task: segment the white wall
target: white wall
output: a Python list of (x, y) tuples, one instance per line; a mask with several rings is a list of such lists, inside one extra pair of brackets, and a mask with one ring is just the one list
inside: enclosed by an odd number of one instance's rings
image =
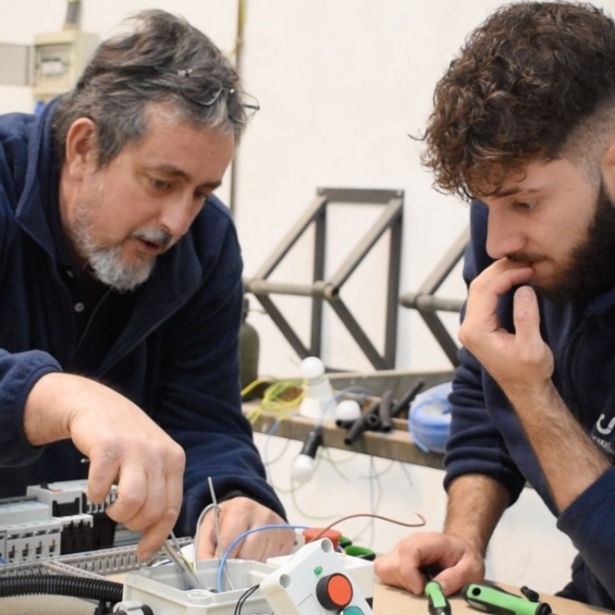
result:
[[(253, 274), (315, 195), (317, 186), (391, 188), (405, 190), (404, 247), (401, 292), (416, 290), (466, 223), (467, 207), (432, 190), (430, 177), (419, 165), (420, 146), (406, 135), (419, 133), (429, 113), (433, 87), (468, 32), (503, 2), (495, 0), (386, 0), (376, 3), (370, 0), (248, 0), (243, 73), (246, 89), (260, 100), (262, 108), (246, 134), (238, 161), (238, 188), (236, 220), (244, 252), (246, 275)], [(520, 504), (507, 514), (491, 549), (489, 568), (493, 578), (553, 591), (564, 583), (572, 551), (565, 538), (555, 531), (554, 522), (532, 491), (526, 492)], [(237, 3), (225, 0), (84, 0), (82, 27), (105, 36), (123, 17), (139, 9), (155, 6), (183, 14), (228, 52), (234, 47)], [(314, 480), (294, 495), (281, 493), (294, 521), (306, 519), (303, 513), (336, 515), (370, 509), (369, 480), (358, 478), (369, 471), (368, 459), (357, 457), (341, 466), (353, 479), (346, 481), (324, 463)], [(441, 524), (444, 506), (440, 472), (409, 466), (407, 472), (378, 459), (384, 493), (377, 510), (398, 518), (416, 510), (424, 514), (434, 529)], [(0, 0), (0, 42), (30, 44), (35, 33), (60, 29), (64, 19), (66, 0)], [(344, 299), (379, 346), (383, 330), (382, 273), (386, 249), (381, 245), (344, 289)], [(417, 315), (401, 309), (397, 368), (426, 370), (448, 368), (448, 363)], [(288, 377), (298, 372), (294, 354), (267, 316), (255, 313), (250, 318), (262, 336), (261, 373)], [(328, 271), (332, 271), (371, 222), (374, 212), (336, 211)], [(371, 369), (368, 363), (332, 316), (327, 315), (325, 357), (329, 364), (351, 369)], [(279, 280), (308, 282), (310, 247), (305, 240), (280, 271)], [(32, 109), (32, 99), (27, 88), (0, 87), (0, 111)], [(307, 341), (308, 300), (287, 297), (281, 304)], [(390, 548), (406, 531), (378, 524), (372, 546), (380, 551)], [(288, 486), (288, 465), (293, 456), (271, 465), (276, 485)], [(463, 296), (459, 275), (443, 289), (445, 296)], [(596, 2), (613, 11), (615, 0)], [(454, 331), (456, 317), (447, 319)], [(347, 454), (332, 452), (336, 459)]]

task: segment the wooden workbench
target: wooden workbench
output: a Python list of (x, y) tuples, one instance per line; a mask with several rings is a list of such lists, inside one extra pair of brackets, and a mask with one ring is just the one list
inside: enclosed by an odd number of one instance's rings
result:
[[(408, 431), (408, 424), (406, 420), (394, 419), (394, 430), (388, 433), (366, 431), (356, 442), (349, 446), (344, 443), (346, 430), (335, 426), (333, 421), (325, 421), (323, 437), (324, 446), (366, 454), (392, 460), (439, 469), (443, 468), (443, 455), (436, 453), (426, 453), (417, 448)], [(349, 387), (361, 386), (368, 389), (378, 396), (388, 389), (392, 389), (398, 399), (413, 386), (419, 378), (425, 381), (425, 389), (449, 380), (453, 377), (451, 371), (428, 372), (413, 372), (397, 370), (382, 370), (377, 372), (365, 373), (333, 373), (328, 376), (336, 392)], [(315, 425), (315, 421), (302, 417), (297, 414), (280, 422), (275, 431), (275, 436), (303, 441)], [(254, 432), (268, 434), (281, 415), (266, 411), (261, 413), (254, 425)], [(249, 412), (258, 406), (258, 402), (254, 401), (244, 404), (244, 411)]]
[[(347, 430), (336, 427), (333, 421), (326, 421), (323, 426), (323, 438), (324, 446), (366, 454), (392, 460), (440, 469), (443, 469), (443, 455), (436, 453), (426, 453), (417, 448), (408, 431), (407, 420), (393, 419), (395, 429), (388, 433), (366, 431), (351, 446), (347, 446), (344, 442)], [(315, 421), (297, 415), (281, 420), (273, 435), (294, 440), (305, 441), (309, 432), (315, 427)], [(263, 411), (258, 418), (253, 426), (255, 432), (267, 434), (271, 431), (275, 423), (279, 418), (279, 414)], [(255, 408), (258, 404), (244, 404), (244, 411), (248, 412)]]
[[(378, 584), (375, 588), (374, 601), (374, 615), (428, 615), (426, 598), (414, 596), (403, 590)], [(558, 615), (594, 615), (598, 613), (613, 613), (606, 610), (581, 604), (577, 602), (544, 594), (540, 594), (541, 602), (547, 602), (551, 607), (554, 613)], [(481, 612), (470, 607), (461, 596), (450, 599), (452, 615), (476, 615)], [(506, 590), (519, 594), (514, 588), (502, 585)]]

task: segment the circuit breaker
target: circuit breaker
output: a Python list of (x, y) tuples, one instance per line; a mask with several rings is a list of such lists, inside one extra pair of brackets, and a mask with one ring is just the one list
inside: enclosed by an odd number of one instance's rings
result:
[(33, 88), (34, 97), (37, 102), (45, 103), (60, 94), (67, 92), (73, 88), (81, 75), (89, 59), (99, 42), (98, 34), (85, 32), (78, 29), (68, 29), (58, 32), (37, 34), (34, 39)]

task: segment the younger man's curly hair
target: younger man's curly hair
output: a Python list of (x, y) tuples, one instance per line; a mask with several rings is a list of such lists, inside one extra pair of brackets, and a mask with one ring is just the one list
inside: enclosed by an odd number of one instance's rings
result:
[(526, 2), (504, 6), (491, 16), (469, 36), (464, 47), (437, 85), (434, 95), (434, 106), (424, 137), (427, 148), (423, 156), (424, 166), (434, 172), (436, 183), (442, 190), (458, 194), (465, 199), (497, 193), (504, 179), (531, 161), (566, 157), (586, 167), (595, 167), (597, 153), (615, 133), (615, 22), (600, 9), (588, 4), (545, 2)]

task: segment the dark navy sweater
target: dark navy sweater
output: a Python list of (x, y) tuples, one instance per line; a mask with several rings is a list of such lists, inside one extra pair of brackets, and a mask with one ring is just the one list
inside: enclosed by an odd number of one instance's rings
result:
[(184, 448), (187, 458), (184, 482), (184, 502), (176, 530), (181, 536), (194, 532), (198, 514), (210, 501), (207, 479), (211, 475), (218, 498), (237, 490), (284, 516), (284, 509), (265, 478), (264, 468), (253, 442), (251, 427), (240, 411), (238, 341), (242, 307), (241, 258), (235, 230), (226, 208), (212, 196), (184, 237), (158, 260), (150, 278), (134, 292), (121, 295), (109, 290), (94, 310), (87, 310), (88, 323), (81, 323), (74, 306), (79, 272), (68, 256), (59, 225), (58, 194), (58, 166), (54, 160), (50, 131), (51, 105), (40, 118), (21, 114), (0, 116), (0, 497), (25, 495), (26, 486), (40, 482), (84, 478), (87, 471), (78, 452), (69, 440), (35, 448), (27, 442), (23, 429), (23, 407), (30, 390), (41, 376), (54, 370), (81, 374), (107, 384), (137, 404)]
[[(591, 604), (615, 609), (615, 468), (611, 468), (560, 514), (552, 499), (545, 476), (514, 411), (498, 385), (467, 350), (460, 352), (461, 365), (455, 372), (451, 402), (453, 406), (451, 432), (445, 464), (446, 468), (445, 487), (459, 476), (470, 473), (484, 474), (498, 481), (509, 490), (511, 504), (517, 499), (526, 481), (533, 486), (557, 519), (557, 527), (570, 537), (580, 556), (575, 563), (575, 582), (582, 598)], [(585, 307), (557, 306), (539, 296), (542, 336), (553, 352), (555, 363), (553, 382), (570, 411), (612, 463), (615, 457), (615, 293), (614, 289)], [(464, 274), (467, 284), (493, 262), (485, 251), (488, 211), (483, 203), (474, 203), (471, 208), (471, 240), (466, 252)], [(500, 298), (498, 313), (504, 328), (513, 332), (512, 291)]]

